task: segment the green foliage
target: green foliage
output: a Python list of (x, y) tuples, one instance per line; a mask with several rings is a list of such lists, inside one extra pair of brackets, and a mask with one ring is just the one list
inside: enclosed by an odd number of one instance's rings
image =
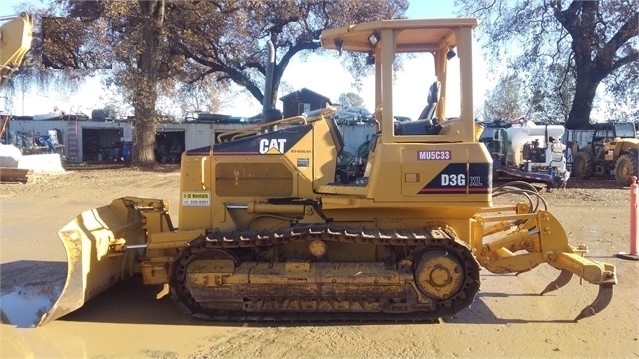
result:
[(351, 92), (346, 93), (340, 94), (338, 101), (343, 108), (348, 108), (359, 107), (363, 105), (364, 101), (362, 97), (359, 94)]

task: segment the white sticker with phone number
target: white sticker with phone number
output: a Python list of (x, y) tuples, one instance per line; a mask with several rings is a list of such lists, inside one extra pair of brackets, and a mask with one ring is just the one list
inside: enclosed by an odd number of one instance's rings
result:
[(182, 192), (182, 206), (211, 206), (211, 192), (201, 192)]

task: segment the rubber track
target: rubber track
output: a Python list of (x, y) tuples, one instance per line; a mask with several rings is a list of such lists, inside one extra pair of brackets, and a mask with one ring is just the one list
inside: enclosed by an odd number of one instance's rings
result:
[[(251, 232), (212, 232), (207, 235), (195, 239), (174, 259), (169, 280), (172, 297), (185, 312), (201, 320), (228, 322), (387, 322), (433, 322), (443, 317), (452, 315), (471, 304), (479, 288), (479, 266), (466, 244), (456, 238), (453, 231), (447, 228), (424, 229), (419, 231), (411, 230), (386, 230), (362, 228), (353, 228), (331, 224), (311, 224), (278, 230)], [(187, 268), (192, 259), (202, 252), (207, 250), (241, 248), (281, 245), (301, 241), (310, 241), (315, 239), (350, 243), (401, 246), (420, 246), (419, 250), (434, 246), (444, 248), (455, 253), (465, 264), (467, 279), (459, 294), (437, 303), (437, 310), (432, 312), (322, 312), (258, 312), (209, 310), (201, 307), (190, 295), (185, 285)]]

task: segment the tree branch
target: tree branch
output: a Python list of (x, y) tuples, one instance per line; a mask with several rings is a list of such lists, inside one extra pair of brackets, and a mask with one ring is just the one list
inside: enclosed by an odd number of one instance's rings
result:
[(614, 62), (614, 63), (611, 69), (611, 72), (616, 70), (628, 64), (639, 60), (639, 52), (635, 51), (635, 52), (627, 56), (621, 58)]
[(566, 30), (572, 35), (576, 29), (577, 25), (575, 19), (577, 19), (577, 14), (580, 9), (581, 5), (581, 1), (573, 1), (566, 10), (561, 11), (561, 0), (555, 0), (550, 4), (554, 11), (555, 18), (559, 21)]
[(639, 35), (639, 14), (635, 13), (630, 18), (613, 36), (604, 46), (599, 52), (594, 60), (598, 65), (607, 65), (607, 67), (611, 69), (616, 66), (618, 68), (624, 65), (617, 66), (616, 63), (620, 60), (614, 61), (614, 55), (620, 47), (631, 39)]

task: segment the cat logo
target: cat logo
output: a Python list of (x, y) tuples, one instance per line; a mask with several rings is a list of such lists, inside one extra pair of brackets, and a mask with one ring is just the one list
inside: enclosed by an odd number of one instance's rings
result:
[(286, 139), (267, 139), (265, 138), (260, 140), (259, 147), (259, 154), (282, 154), (285, 152), (284, 148), (285, 142), (286, 144)]

